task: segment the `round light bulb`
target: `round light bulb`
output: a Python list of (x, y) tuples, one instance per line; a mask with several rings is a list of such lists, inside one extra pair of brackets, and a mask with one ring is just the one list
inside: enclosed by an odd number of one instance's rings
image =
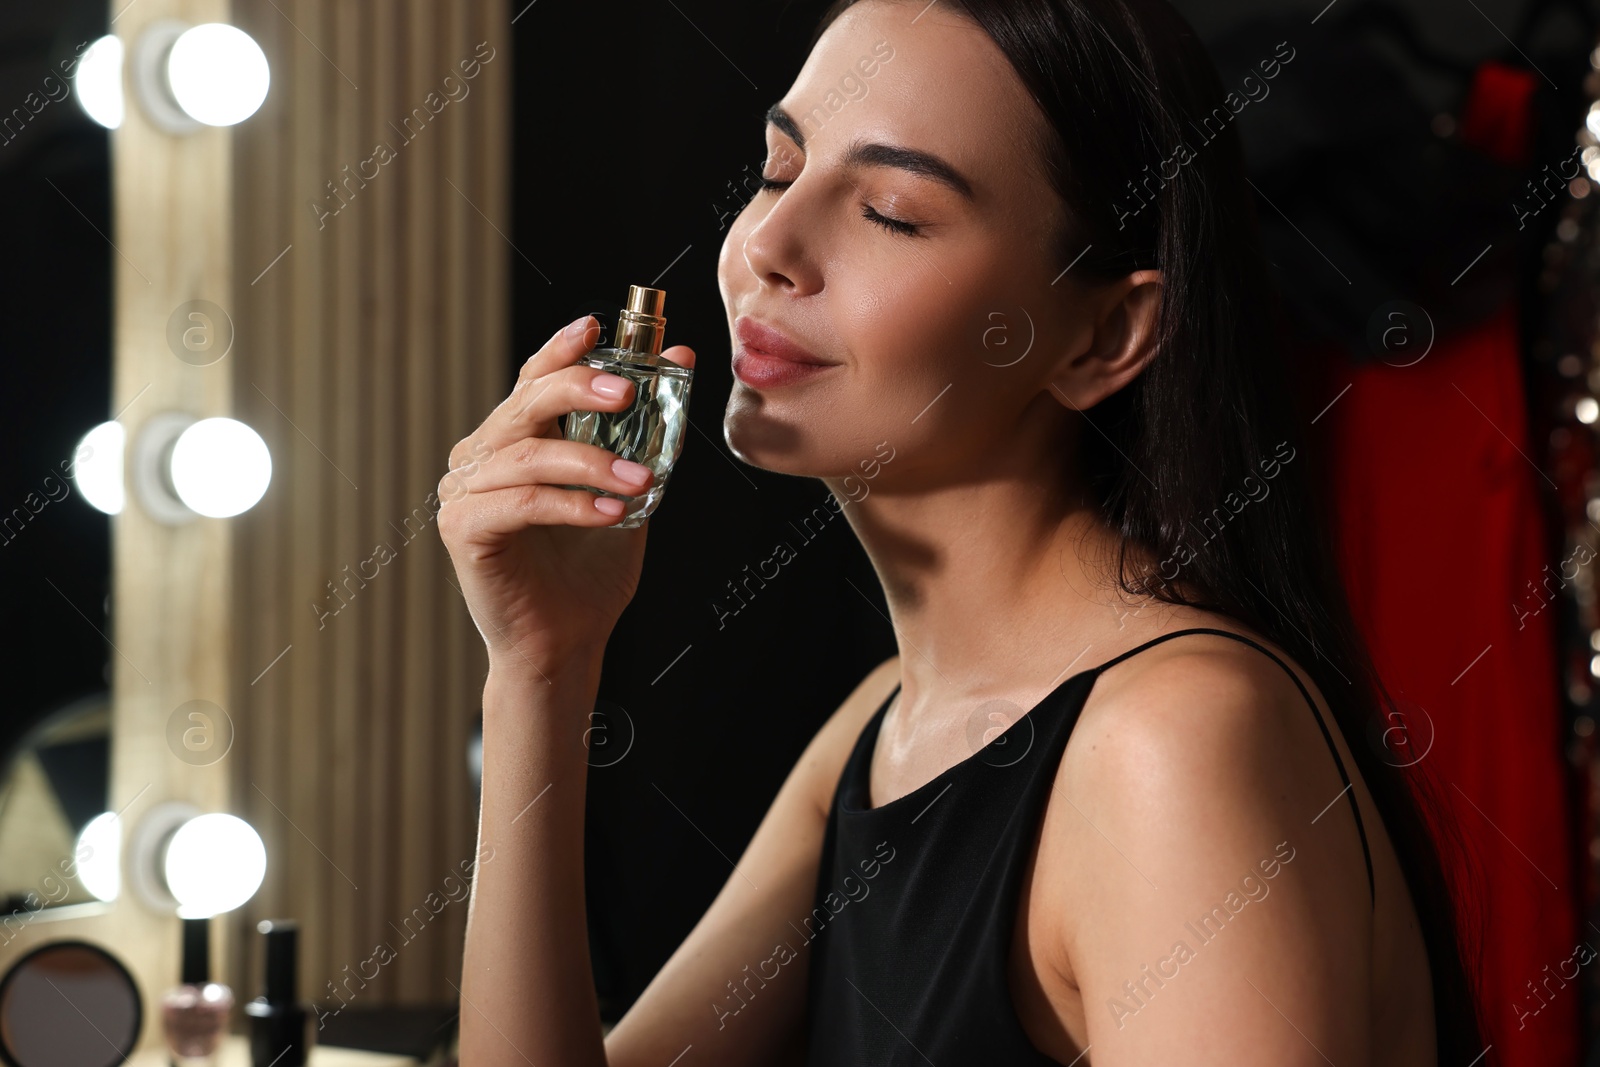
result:
[(173, 488), (184, 505), (201, 515), (216, 518), (230, 517), (246, 511), (262, 498), (270, 482), (272, 466), (270, 454), (264, 441), (252, 428), (232, 418), (216, 417), (195, 422), (178, 437), (171, 454), (170, 473)]
[(184, 112), (197, 121), (212, 126), (229, 126), (242, 121), (254, 113), (265, 99), (270, 81), (268, 61), (260, 46), (245, 32), (225, 23), (207, 23), (193, 27), (181, 34), (173, 44), (167, 60), (167, 79), (173, 98)]
[(124, 52), (121, 40), (112, 34), (97, 39), (79, 58), (74, 82), (78, 103), (89, 117), (106, 128), (115, 129), (121, 125), (124, 115), (124, 104), (122, 75)]
[(249, 824), (235, 816), (223, 813), (199, 815), (186, 822), (174, 833), (166, 850), (164, 870), (168, 890), (179, 903), (178, 916), (186, 918), (209, 917), (235, 909), (250, 899), (263, 882), (266, 865), (266, 852), (261, 838)]
[(103, 423), (92, 429), (80, 442), (73, 459), (73, 478), (82, 496), (90, 505), (107, 514), (119, 514), (125, 503), (123, 472), (126, 432), (122, 424), (112, 421)]
[(87, 890), (99, 900), (109, 902), (117, 899), (120, 889), (121, 822), (116, 812), (105, 812), (90, 820), (79, 834), (76, 851), (78, 857), (76, 867), (79, 880)]

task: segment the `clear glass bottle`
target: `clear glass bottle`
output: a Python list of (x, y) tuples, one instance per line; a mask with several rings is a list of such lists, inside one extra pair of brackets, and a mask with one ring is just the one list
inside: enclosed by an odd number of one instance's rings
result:
[(620, 311), (613, 344), (587, 353), (580, 362), (631, 380), (636, 387), (629, 407), (615, 412), (573, 411), (566, 416), (563, 428), (565, 439), (597, 445), (650, 468), (655, 478), (643, 495), (629, 496), (590, 486), (563, 486), (586, 490), (622, 500), (626, 507), (615, 528), (637, 528), (653, 513), (664, 493), (672, 470), (680, 455), (688, 425), (688, 407), (693, 371), (662, 357), (665, 291), (630, 284), (625, 307)]

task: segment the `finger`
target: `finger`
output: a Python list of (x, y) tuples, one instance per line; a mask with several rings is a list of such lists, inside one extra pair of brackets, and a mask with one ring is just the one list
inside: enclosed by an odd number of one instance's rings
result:
[(554, 485), (538, 484), (511, 487), (488, 492), (467, 494), (444, 505), (438, 513), (439, 530), (446, 543), (480, 543), (513, 534), (537, 525), (565, 525), (585, 527), (607, 527), (617, 522), (625, 505), (622, 501), (578, 489), (565, 489)]
[[(635, 401), (637, 386), (624, 377), (581, 364), (559, 369), (519, 386), (503, 405), (505, 421), (496, 420), (492, 431), (496, 437), (560, 437), (555, 420), (573, 411), (622, 411)], [(686, 346), (674, 346), (661, 354), (671, 361), (692, 371), (695, 358), (694, 351)]]
[(662, 357), (670, 360), (688, 369), (694, 369), (696, 357), (694, 351), (686, 345), (675, 345), (661, 352)]
[(649, 467), (623, 459), (613, 452), (597, 445), (556, 438), (531, 437), (525, 438), (495, 452), (483, 461), (447, 473), (438, 484), (439, 500), (449, 500), (470, 493), (483, 493), (530, 484), (587, 485), (630, 496), (641, 494), (653, 480), (653, 473)]
[[(540, 378), (554, 371), (573, 365), (590, 350), (598, 337), (599, 325), (592, 315), (585, 315), (557, 332), (520, 368), (517, 381), (511, 392), (471, 435), (459, 442), (450, 452), (449, 465), (453, 469), (461, 466), (484, 447), (497, 448), (528, 435), (513, 429), (514, 418), (525, 405), (528, 392)], [(551, 427), (544, 427), (542, 433), (548, 433)]]
[(559, 417), (575, 411), (597, 411), (616, 412), (625, 410), (636, 400), (636, 385), (625, 377), (584, 364), (560, 369), (528, 383), (506, 400), (503, 421), (497, 424), (495, 433), (523, 437), (562, 437), (557, 422)]
[(519, 371), (518, 384), (528, 379), (539, 377), (559, 368), (571, 365), (592, 348), (599, 336), (600, 328), (593, 315), (584, 315), (554, 333), (546, 343), (525, 362)]

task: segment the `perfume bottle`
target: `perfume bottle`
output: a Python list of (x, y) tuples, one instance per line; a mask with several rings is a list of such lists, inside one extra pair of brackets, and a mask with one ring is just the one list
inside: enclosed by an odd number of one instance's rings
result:
[(632, 285), (618, 319), (613, 345), (588, 352), (581, 362), (631, 380), (635, 388), (631, 405), (617, 412), (574, 411), (565, 416), (564, 435), (567, 440), (597, 445), (651, 469), (655, 478), (644, 494), (632, 497), (589, 486), (566, 486), (624, 500), (625, 509), (615, 528), (635, 528), (643, 524), (659, 504), (683, 445), (693, 371), (661, 357), (665, 320), (662, 314), (665, 291)]
[(187, 918), (182, 920), (183, 943), (181, 984), (165, 993), (161, 1003), (162, 1022), (171, 1062), (178, 1067), (210, 1067), (215, 1061), (220, 1044), (227, 1031), (234, 998), (230, 987), (209, 980), (209, 918)]

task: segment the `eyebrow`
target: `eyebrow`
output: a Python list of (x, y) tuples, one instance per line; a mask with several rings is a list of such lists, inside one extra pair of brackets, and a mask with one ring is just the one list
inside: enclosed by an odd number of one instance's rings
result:
[[(975, 199), (971, 183), (954, 167), (939, 156), (921, 150), (879, 143), (868, 143), (858, 140), (851, 143), (841, 162), (845, 167), (875, 166), (899, 169), (943, 184), (970, 201)], [(765, 114), (766, 123), (774, 126), (793, 141), (803, 151), (805, 147), (804, 135), (792, 118), (779, 103), (774, 103)]]

